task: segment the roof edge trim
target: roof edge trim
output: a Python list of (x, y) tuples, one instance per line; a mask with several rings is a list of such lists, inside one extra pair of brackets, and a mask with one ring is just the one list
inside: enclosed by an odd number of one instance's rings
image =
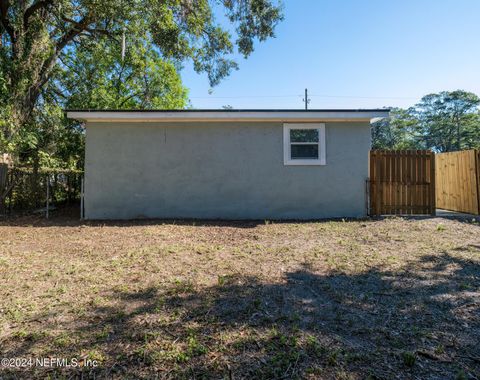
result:
[(384, 118), (389, 116), (389, 109), (349, 110), (342, 110), (337, 110), (226, 110), (196, 110), (180, 111), (176, 110), (172, 111), (152, 111), (148, 110), (136, 111), (111, 111), (67, 110), (65, 115), (69, 118), (85, 121), (108, 122), (112, 121), (125, 122), (166, 122), (179, 121), (177, 122), (197, 121), (272, 121), (367, 121), (377, 118)]

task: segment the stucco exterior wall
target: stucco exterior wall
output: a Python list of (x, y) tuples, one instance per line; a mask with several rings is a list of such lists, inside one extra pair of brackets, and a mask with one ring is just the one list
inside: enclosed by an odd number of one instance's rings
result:
[(86, 219), (186, 218), (227, 219), (311, 219), (335, 217), (359, 217), (365, 215), (365, 181), (368, 175), (368, 151), (370, 147), (370, 127), (368, 123), (326, 123), (326, 166), (283, 166), (283, 123), (230, 122), (226, 123), (87, 123), (86, 133), (85, 214)]

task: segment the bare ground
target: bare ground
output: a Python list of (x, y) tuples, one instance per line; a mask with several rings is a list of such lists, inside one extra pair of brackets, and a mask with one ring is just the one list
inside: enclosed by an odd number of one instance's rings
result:
[(389, 218), (380, 220), (306, 222), (302, 223), (170, 221), (83, 223), (68, 215), (58, 215), (47, 222), (38, 218), (24, 217), (0, 223), (0, 358), (76, 358), (81, 362), (96, 360), (99, 366), (75, 368), (0, 367), (0, 378), (89, 378), (284, 379), (298, 378), (325, 379), (480, 379), (480, 224), (471, 220)]

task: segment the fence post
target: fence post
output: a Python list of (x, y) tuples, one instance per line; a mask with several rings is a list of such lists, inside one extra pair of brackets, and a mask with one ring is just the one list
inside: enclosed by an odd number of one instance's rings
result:
[(5, 201), (8, 194), (7, 195), (8, 173), (8, 165), (0, 162), (0, 214), (6, 214), (6, 203)]
[(476, 185), (477, 201), (477, 205), (478, 211), (477, 209), (477, 214), (480, 215), (480, 150), (474, 150), (475, 160), (475, 171)]
[(48, 174), (47, 173), (46, 186), (46, 219), (50, 218), (49, 217), (49, 185), (50, 179)]
[(430, 160), (430, 170), (431, 174), (430, 183), (430, 189), (431, 195), (430, 193), (431, 200), (430, 198), (431, 215), (434, 216), (436, 215), (436, 171), (435, 154), (434, 152), (430, 152), (431, 159)]
[(365, 182), (365, 201), (366, 215), (369, 216), (370, 216), (370, 180), (368, 177)]
[(82, 175), (81, 180), (80, 198), (80, 219), (83, 220), (84, 218), (84, 178)]

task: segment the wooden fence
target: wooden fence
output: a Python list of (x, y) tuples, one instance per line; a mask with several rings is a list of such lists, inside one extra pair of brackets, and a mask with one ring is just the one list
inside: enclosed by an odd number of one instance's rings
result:
[(369, 215), (379, 215), (398, 214), (402, 215), (423, 214), (435, 215), (435, 162), (434, 155), (431, 151), (421, 150), (400, 150), (396, 151), (378, 150), (370, 151), (369, 166), (370, 175), (369, 184)]
[(476, 150), (463, 151), (443, 153), (436, 155), (436, 198), (437, 208), (473, 214), (480, 214), (480, 151)]

